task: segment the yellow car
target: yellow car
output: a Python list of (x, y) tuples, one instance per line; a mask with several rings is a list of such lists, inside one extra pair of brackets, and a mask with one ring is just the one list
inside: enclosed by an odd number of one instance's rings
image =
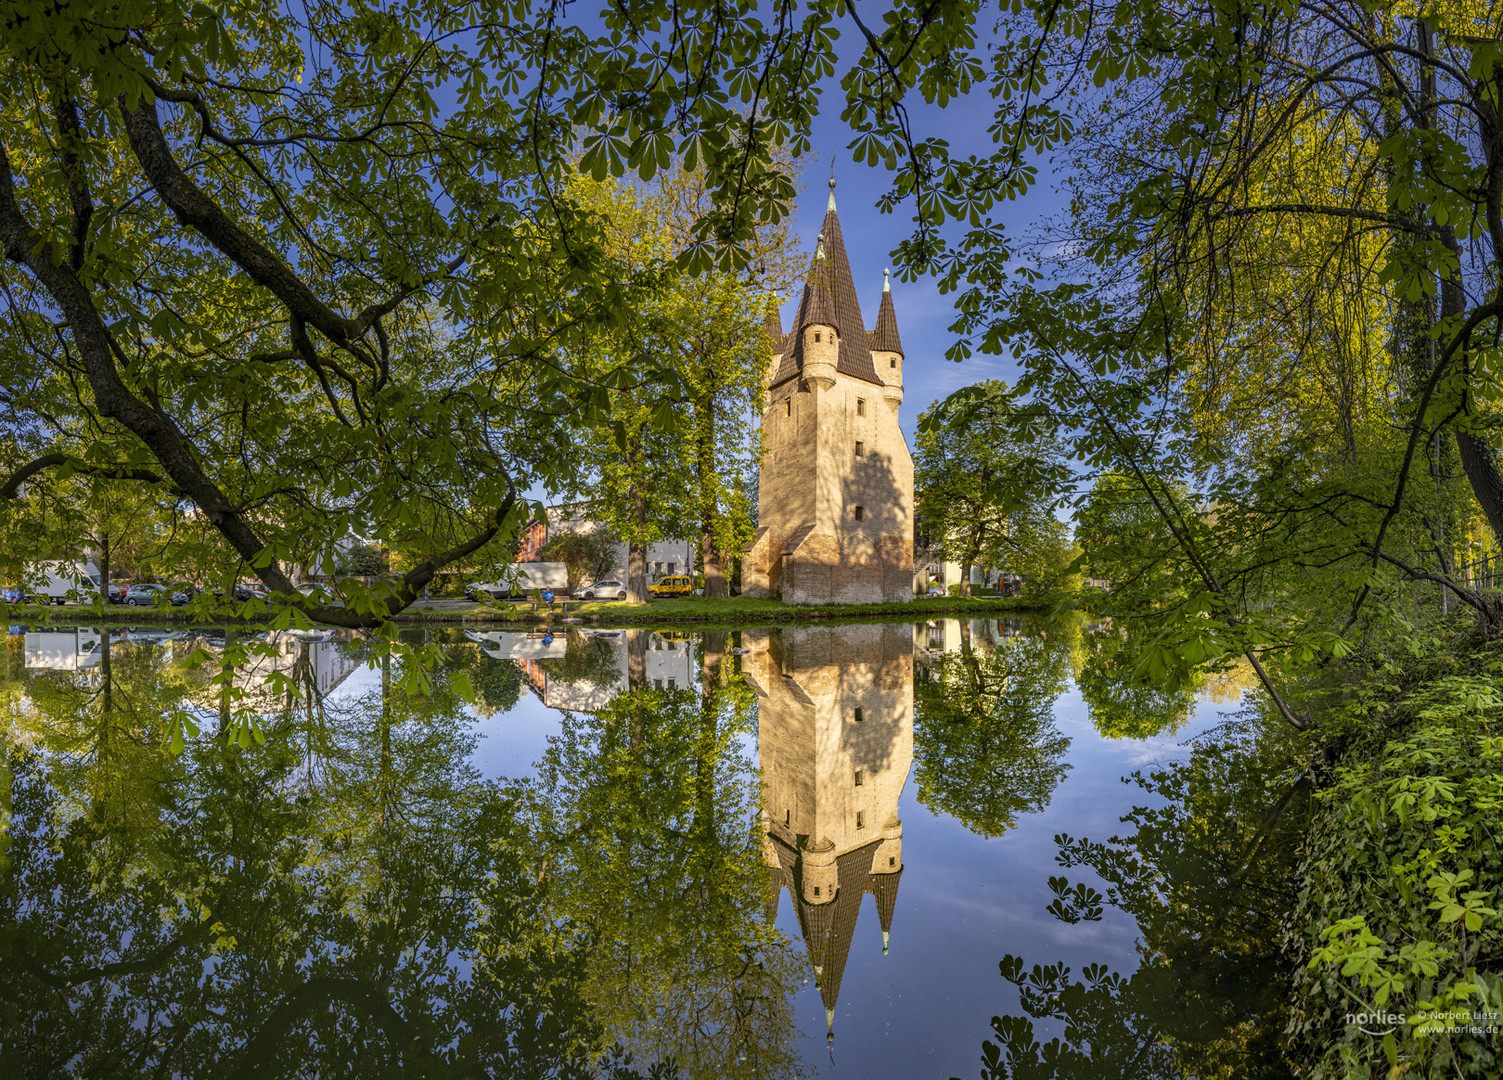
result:
[(694, 587), (693, 580), (687, 575), (671, 575), (663, 578), (648, 587), (649, 596), (660, 598), (686, 596), (694, 595)]

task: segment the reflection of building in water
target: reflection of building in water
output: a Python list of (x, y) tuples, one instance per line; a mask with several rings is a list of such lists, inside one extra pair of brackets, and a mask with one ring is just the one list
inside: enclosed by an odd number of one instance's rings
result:
[(272, 648), (271, 655), (253, 653), (245, 664), (237, 666), (234, 677), (234, 684), (249, 694), (265, 691), (274, 673), (291, 679), (298, 690), (312, 689), (320, 698), (335, 690), (361, 664), (341, 642), (332, 638), (311, 640), (295, 633), (273, 632), (266, 639)]
[[(535, 640), (482, 645), (488, 655), (514, 659), (531, 689), (545, 706), (562, 711), (597, 712), (607, 708), (612, 700), (632, 686), (631, 651), (638, 651), (642, 676), (641, 688), (661, 690), (688, 689), (695, 685), (696, 665), (693, 646), (688, 636), (669, 632), (625, 631), (575, 631), (555, 635), (544, 645), (541, 634), (509, 634), (513, 638), (529, 637)], [(570, 661), (569, 648), (572, 643), (578, 667)], [(587, 651), (591, 654), (586, 662), (579, 659)], [(481, 640), (472, 633), (472, 640)]]
[(759, 742), (764, 796), (765, 852), (769, 867), (768, 918), (774, 920), (783, 888), (791, 894), (825, 1008), (831, 1039), (840, 983), (865, 894), (874, 895), (886, 952), (903, 860), (898, 802), (911, 767), (913, 751), (913, 630), (909, 625), (746, 631), (742, 643), (752, 650), (742, 669), (759, 698)]
[(962, 652), (967, 645), (975, 651), (989, 651), (1008, 638), (1025, 636), (1025, 621), (1020, 615), (992, 619), (940, 619), (918, 624), (914, 632), (915, 663), (925, 669), (937, 662), (942, 655)]

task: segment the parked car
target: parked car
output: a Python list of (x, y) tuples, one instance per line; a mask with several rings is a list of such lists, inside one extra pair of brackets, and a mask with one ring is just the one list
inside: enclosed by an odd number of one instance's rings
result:
[(329, 584), (314, 582), (305, 582), (296, 586), (298, 593), (317, 604), (326, 605), (332, 605), (341, 601), (341, 597)]
[[(270, 593), (264, 586), (258, 583), (237, 583), (229, 588), (229, 593), (234, 601), (244, 601), (256, 598), (264, 598)], [(226, 598), (226, 589), (222, 586), (214, 588), (215, 598), (222, 599)]]
[(693, 579), (686, 575), (669, 575), (648, 587), (649, 596), (660, 598), (689, 596), (695, 594)]
[(203, 590), (197, 585), (187, 582), (178, 582), (167, 587), (170, 591), (181, 594), (190, 601), (200, 594)]
[(115, 604), (123, 604), (125, 600), (125, 595), (132, 586), (132, 583), (126, 582), (117, 582), (111, 581), (109, 588), (109, 602)]
[(184, 605), (189, 601), (182, 593), (169, 591), (165, 586), (157, 584), (137, 584), (132, 586), (125, 592), (124, 603), (130, 606), (155, 606), (165, 597), (174, 606)]
[(576, 594), (579, 599), (598, 600), (626, 600), (627, 591), (623, 582), (613, 579), (608, 579), (597, 582), (582, 589)]
[(29, 603), (29, 596), (19, 586), (13, 585), (0, 585), (0, 599), (8, 603)]

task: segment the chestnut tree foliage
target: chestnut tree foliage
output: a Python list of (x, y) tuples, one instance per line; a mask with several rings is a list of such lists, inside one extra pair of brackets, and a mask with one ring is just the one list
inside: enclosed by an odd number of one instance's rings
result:
[(309, 5), (292, 9), (132, 2), (8, 5), (0, 35), (0, 241), (4, 250), (4, 479), (8, 523), (24, 515), (28, 496), (80, 473), (153, 489), (208, 526), (202, 541), (282, 595), (293, 591), (282, 569), (352, 532), (420, 547), (422, 556), (388, 594), (353, 597), (348, 609), (312, 609), (323, 621), (368, 624), (403, 608), (441, 567), (485, 551), (525, 516), (517, 495), (535, 485), (564, 487), (575, 428), (607, 413), (609, 395), (633, 380), (675, 378), (647, 362), (582, 382), (555, 359), (590, 329), (621, 323), (679, 267), (621, 265), (601, 242), (605, 221), (570, 198), (568, 179), (579, 169), (651, 176), (678, 154), (716, 193), (679, 265), (702, 269), (711, 256), (734, 262), (735, 240), (754, 221), (781, 217), (792, 189), (769, 148), (802, 142), (812, 107), (808, 86), (826, 70), (807, 55), (829, 52), (827, 17), (785, 7), (767, 24), (748, 9), (712, 4), (661, 10), (607, 9), (595, 19), (566, 18), (563, 3)]
[[(1013, 351), (1023, 367), (1014, 388), (1074, 435), (1079, 460), (1139, 485), (1185, 568), (1141, 653), (1145, 673), (1246, 655), (1291, 723), (1307, 723), (1277, 693), (1264, 661), (1321, 659), (1391, 621), (1419, 584), (1472, 608), (1490, 633), (1503, 628), (1498, 600), (1476, 589), (1463, 563), (1503, 534), (1503, 481), (1494, 450), (1503, 308), (1503, 5), (1474, 0), (1420, 7), (1359, 0), (1186, 4), (1098, 0), (901, 0), (879, 14), (860, 4), (654, 0), (643, 3), (312, 4), (298, 9), (86, 0), (11, 4), (0, 18), (0, 240), (5, 250), (4, 495), (30, 492), (78, 473), (154, 488), (205, 525), (205, 543), (285, 594), (281, 564), (353, 531), (422, 549), (393, 592), (319, 617), (371, 622), (402, 608), (440, 566), (490, 552), (519, 518), (518, 491), (567, 488), (578, 427), (608, 421), (614, 397), (649, 384), (674, 401), (693, 396), (669, 356), (582, 373), (556, 361), (643, 310), (680, 272), (745, 265), (755, 223), (780, 219), (794, 190), (784, 163), (810, 150), (811, 119), (835, 97), (854, 159), (891, 172), (882, 208), (912, 215), (913, 231), (897, 250), (901, 274), (934, 273), (957, 301), (955, 357)], [(619, 266), (602, 217), (571, 196), (569, 176), (652, 178), (678, 162), (705, 182), (690, 239), (662, 261)], [(1073, 199), (1060, 221), (1024, 234), (1006, 221), (1049, 155), (1068, 165)], [(937, 107), (987, 109), (975, 145), (954, 145), (925, 127)]]

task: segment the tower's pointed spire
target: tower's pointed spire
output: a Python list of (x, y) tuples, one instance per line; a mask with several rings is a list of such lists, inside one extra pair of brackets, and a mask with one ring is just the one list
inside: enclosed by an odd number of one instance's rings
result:
[(870, 346), (873, 350), (893, 352), (904, 356), (900, 338), (890, 288), (890, 271), (884, 269), (884, 286), (876, 326), (870, 337)]
[(832, 167), (830, 196), (794, 324), (790, 347), (770, 385), (775, 386), (800, 374), (803, 366), (803, 331), (810, 326), (826, 325), (835, 327), (838, 344), (837, 369), (839, 373), (881, 386), (884, 380), (877, 374), (854, 285), (834, 200), (834, 180)]

